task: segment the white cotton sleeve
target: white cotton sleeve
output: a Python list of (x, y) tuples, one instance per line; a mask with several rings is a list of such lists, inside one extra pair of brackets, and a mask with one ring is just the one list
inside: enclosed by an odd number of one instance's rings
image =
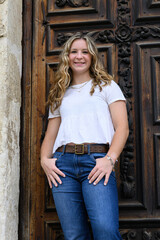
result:
[(105, 89), (105, 99), (108, 104), (109, 105), (114, 102), (119, 101), (117, 100), (122, 100), (126, 101), (126, 100), (120, 88), (116, 82), (112, 80), (110, 85), (108, 85), (104, 87)]
[(59, 117), (60, 117), (60, 111), (58, 107), (56, 110), (54, 110), (53, 114), (51, 111), (51, 107), (49, 107), (49, 110), (48, 119)]

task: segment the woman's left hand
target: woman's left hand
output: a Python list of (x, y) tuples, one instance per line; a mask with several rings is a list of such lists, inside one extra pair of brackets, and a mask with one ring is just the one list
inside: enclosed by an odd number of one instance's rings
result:
[(110, 161), (104, 157), (102, 158), (100, 158), (96, 159), (96, 166), (93, 168), (88, 177), (89, 181), (89, 183), (91, 183), (93, 182), (94, 186), (95, 185), (105, 176), (104, 186), (105, 185), (107, 185), (109, 178), (110, 175), (113, 169), (113, 166), (112, 166)]

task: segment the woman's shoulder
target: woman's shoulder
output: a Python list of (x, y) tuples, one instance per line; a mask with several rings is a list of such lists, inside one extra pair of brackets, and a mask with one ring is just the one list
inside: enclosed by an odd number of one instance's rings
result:
[(110, 84), (107, 85), (103, 87), (103, 90), (102, 90), (106, 100), (109, 104), (115, 101), (120, 100), (125, 100), (125, 98), (121, 89), (119, 85), (113, 80), (111, 80)]
[(109, 91), (110, 89), (111, 91), (118, 88), (119, 90), (120, 88), (118, 84), (119, 83), (114, 82), (116, 81), (112, 79), (111, 81), (106, 84), (102, 83), (101, 84), (102, 88)]

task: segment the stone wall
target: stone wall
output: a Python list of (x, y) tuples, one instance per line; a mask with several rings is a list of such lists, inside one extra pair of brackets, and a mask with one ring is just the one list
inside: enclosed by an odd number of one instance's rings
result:
[(20, 150), (19, 143), (20, 121), (21, 92), (21, 80), (22, 58), (22, 48), (21, 44), (22, 36), (22, 0), (0, 0), (0, 240), (18, 240), (18, 215), (19, 193), (19, 172)]

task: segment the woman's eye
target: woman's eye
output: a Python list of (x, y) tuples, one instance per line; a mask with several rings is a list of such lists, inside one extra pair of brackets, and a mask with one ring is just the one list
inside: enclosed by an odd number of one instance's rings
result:
[(88, 54), (88, 51), (83, 51), (83, 54)]
[(74, 50), (69, 53), (76, 53), (76, 51)]

